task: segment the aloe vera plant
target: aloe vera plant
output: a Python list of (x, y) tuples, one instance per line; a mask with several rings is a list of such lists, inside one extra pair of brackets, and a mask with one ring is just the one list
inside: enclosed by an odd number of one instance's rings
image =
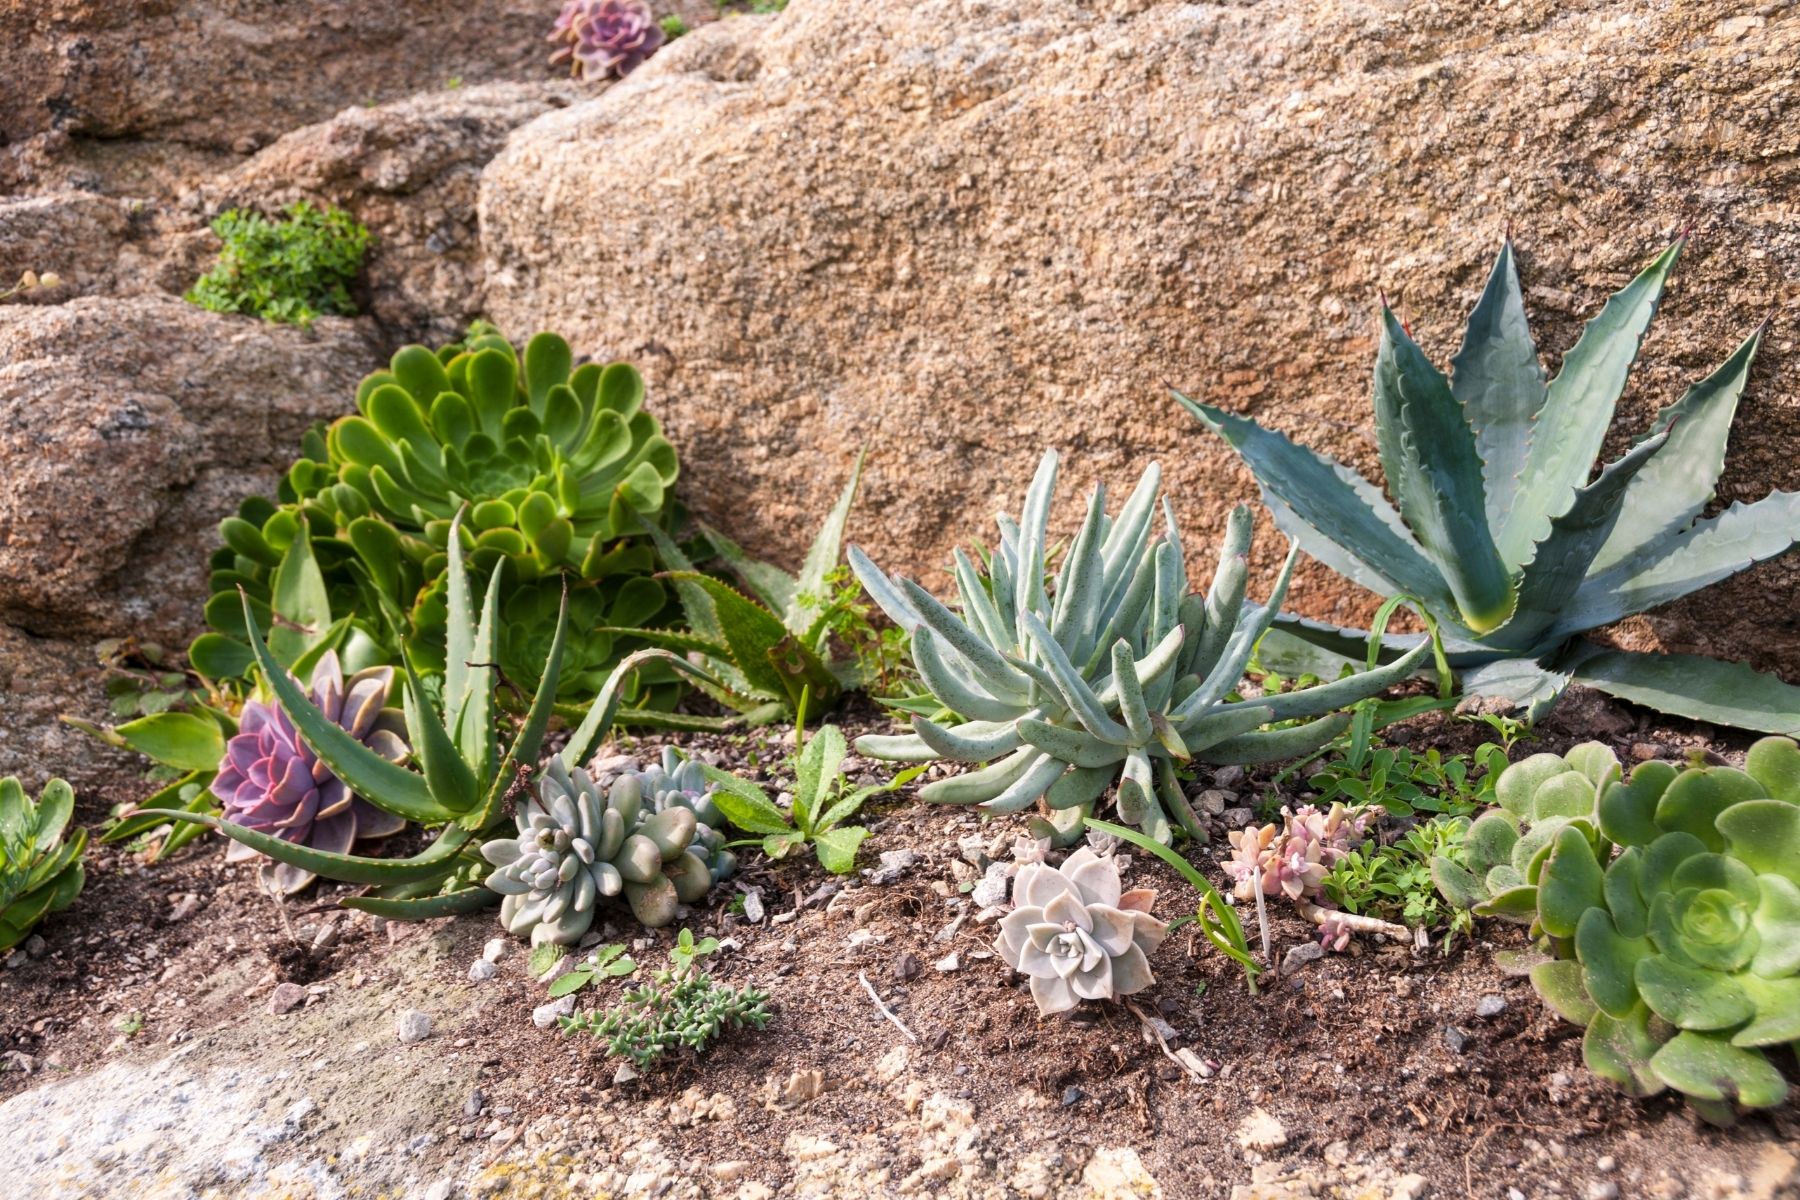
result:
[(1641, 1097), (1669, 1088), (1682, 1093), (1704, 1118), (1730, 1124), (1739, 1108), (1773, 1107), (1785, 1101), (1789, 1085), (1768, 1055), (1783, 1046), (1800, 1047), (1800, 746), (1786, 737), (1770, 737), (1750, 748), (1744, 769), (1698, 766), (1634, 772), (1629, 783), (1612, 777), (1600, 790), (1595, 811), (1598, 838), (1576, 818), (1560, 828), (1533, 863), (1535, 922), (1556, 957), (1531, 967), (1531, 980), (1551, 1008), (1585, 1029), (1583, 1058), (1594, 1073)]
[[(1772, 733), (1800, 731), (1800, 688), (1748, 667), (1698, 656), (1625, 652), (1588, 641), (1583, 634), (1683, 596), (1791, 549), (1800, 533), (1800, 493), (1780, 492), (1700, 520), (1721, 472), (1732, 419), (1764, 331), (1754, 331), (1722, 365), (1663, 411), (1629, 451), (1590, 478), (1629, 371), (1683, 243), (1678, 240), (1606, 304), (1546, 383), (1528, 328), (1510, 241), (1502, 246), (1447, 377), (1431, 363), (1386, 303), (1373, 382), (1379, 455), (1394, 505), (1371, 481), (1255, 422), (1175, 394), (1179, 402), (1232, 445), (1251, 467), (1279, 527), (1319, 560), (1373, 592), (1417, 596), (1443, 625), (1450, 659), (1468, 693), (1503, 698), (1539, 717), (1572, 680), (1677, 715)], [(1280, 647), (1292, 662), (1322, 661), (1316, 651), (1361, 657), (1367, 634), (1278, 617)]]
[(860, 737), (856, 748), (871, 757), (912, 761), (945, 760), (992, 765), (925, 786), (923, 798), (1011, 813), (1043, 801), (1041, 830), (1067, 845), (1115, 778), (1119, 817), (1166, 844), (1178, 826), (1195, 838), (1205, 836), (1175, 774), (1177, 762), (1256, 763), (1309, 754), (1342, 732), (1351, 718), (1341, 710), (1403, 679), (1429, 648), (1421, 644), (1387, 666), (1298, 691), (1243, 700), (1235, 696), (1253, 651), (1282, 604), (1300, 550), (1291, 550), (1266, 606), (1246, 602), (1247, 560), (1253, 531), (1250, 511), (1240, 506), (1231, 516), (1210, 591), (1190, 593), (1174, 509), (1162, 500), (1163, 529), (1155, 532), (1161, 472), (1152, 464), (1116, 516), (1106, 516), (1104, 488), (1098, 488), (1053, 580), (1047, 576), (1048, 519), (1058, 460), (1052, 451), (1043, 455), (1018, 521), (999, 518), (1001, 541), (980, 570), (959, 548), (954, 564), (960, 616), (912, 580), (891, 580), (857, 547), (849, 549), (849, 563), (871, 597), (898, 625), (912, 632), (914, 660), (924, 684), (942, 706), (968, 719), (952, 727), (915, 715), (910, 735)]
[[(301, 845), (208, 813), (149, 809), (138, 816), (206, 825), (277, 862), (328, 879), (372, 886), (373, 893), (344, 900), (346, 905), (389, 917), (420, 918), (476, 909), (500, 899), (481, 883), (489, 870), (479, 854), (482, 841), (504, 836), (515, 824), (505, 802), (520, 771), (535, 766), (550, 718), (562, 663), (568, 608), (562, 608), (536, 693), (514, 737), (503, 746), (495, 656), (504, 567), (491, 572), (477, 620), (459, 535), (460, 513), (449, 529), (447, 659), (441, 689), (429, 688), (410, 664), (404, 665), (404, 723), (417, 771), (391, 761), (358, 740), (316, 706), (265, 645), (248, 599), (243, 603), (249, 642), (273, 702), (310, 754), (358, 797), (386, 815), (439, 830), (430, 846), (409, 858), (383, 859)], [(640, 667), (653, 662), (705, 679), (704, 672), (664, 651), (646, 649), (618, 664), (559, 757), (566, 769), (578, 768), (617, 716), (623, 688)]]
[(665, 564), (686, 619), (687, 629), (602, 628), (601, 633), (628, 636), (681, 653), (697, 656), (722, 686), (700, 684), (699, 688), (755, 725), (801, 713), (803, 696), (815, 711), (830, 710), (844, 689), (867, 684), (856, 662), (833, 656), (828, 578), (839, 565), (845, 529), (861, 475), (864, 457), (859, 453), (846, 486), (820, 528), (797, 576), (751, 558), (718, 530), (701, 526), (723, 562), (735, 572), (752, 594), (747, 595), (718, 578), (700, 572), (671, 537), (647, 522), (641, 524)]

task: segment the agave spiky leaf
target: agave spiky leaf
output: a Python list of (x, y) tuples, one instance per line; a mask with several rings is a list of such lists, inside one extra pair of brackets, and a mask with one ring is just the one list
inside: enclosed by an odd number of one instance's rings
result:
[[(1429, 648), (1422, 643), (1393, 664), (1316, 688), (1249, 700), (1233, 698), (1255, 648), (1282, 602), (1299, 553), (1294, 547), (1266, 605), (1244, 600), (1253, 519), (1246, 508), (1233, 512), (1210, 591), (1190, 592), (1172, 507), (1158, 499), (1161, 472), (1152, 464), (1116, 516), (1108, 520), (1103, 489), (1097, 491), (1050, 587), (1046, 587), (1047, 528), (1058, 458), (1050, 451), (1041, 459), (1018, 523), (1001, 518), (1001, 541), (979, 573), (965, 556), (956, 560), (957, 608), (946, 606), (914, 581), (891, 579), (855, 546), (847, 557), (874, 602), (912, 635), (915, 665), (936, 701), (968, 719), (952, 727), (915, 716), (911, 736), (859, 738), (857, 749), (873, 757), (922, 761), (938, 757), (990, 766), (929, 784), (920, 794), (930, 801), (978, 804), (991, 811), (1020, 811), (1038, 802), (1060, 841), (1079, 831), (1080, 821), (1116, 779), (1119, 817), (1166, 844), (1178, 827), (1200, 833), (1173, 770), (1175, 762), (1250, 763), (1306, 754), (1342, 731), (1349, 717), (1340, 710), (1403, 679)], [(1290, 728), (1264, 728), (1274, 721), (1308, 721)]]
[[(1511, 243), (1504, 244), (1466, 329), (1447, 386), (1384, 304), (1374, 392), (1380, 456), (1397, 508), (1374, 485), (1251, 421), (1175, 394), (1177, 400), (1233, 446), (1251, 467), (1279, 527), (1316, 558), (1373, 592), (1416, 596), (1441, 624), (1448, 658), (1469, 693), (1507, 698), (1535, 717), (1546, 711), (1572, 679), (1677, 714), (1778, 733), (1800, 729), (1800, 688), (1732, 663), (1604, 652), (1584, 639), (1586, 632), (1673, 600), (1791, 549), (1800, 537), (1800, 493), (1781, 493), (1700, 521), (1723, 466), (1728, 431), (1763, 331), (1754, 331), (1723, 365), (1663, 411), (1630, 451), (1589, 480), (1626, 379), (1683, 244), (1679, 240), (1606, 303), (1547, 384), (1527, 327)], [(1369, 636), (1283, 616), (1266, 651), (1267, 658), (1319, 668), (1319, 652), (1361, 659)]]

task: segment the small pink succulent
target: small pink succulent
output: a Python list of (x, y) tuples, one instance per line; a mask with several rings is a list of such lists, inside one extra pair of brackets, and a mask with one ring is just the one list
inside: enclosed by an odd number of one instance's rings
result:
[(1307, 804), (1296, 810), (1284, 809), (1281, 829), (1271, 823), (1258, 828), (1248, 828), (1228, 835), (1233, 853), (1225, 866), (1236, 882), (1234, 894), (1243, 901), (1255, 897), (1259, 876), (1264, 896), (1283, 894), (1294, 900), (1315, 898), (1326, 876), (1341, 858), (1365, 840), (1370, 814), (1335, 803), (1327, 813)]
[(595, 81), (614, 75), (623, 78), (659, 49), (666, 36), (644, 0), (565, 0), (548, 40), (559, 45), (549, 60), (554, 64), (570, 61), (572, 76)]

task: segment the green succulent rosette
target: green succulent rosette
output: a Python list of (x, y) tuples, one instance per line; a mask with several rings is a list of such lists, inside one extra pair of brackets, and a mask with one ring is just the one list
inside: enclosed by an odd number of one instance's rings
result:
[(1768, 1054), (1800, 1043), (1800, 748), (1789, 738), (1771, 736), (1751, 747), (1744, 770), (1702, 766), (1634, 772), (1630, 782), (1613, 781), (1600, 792), (1597, 805), (1600, 847), (1572, 823), (1558, 830), (1542, 863), (1537, 889), (1537, 921), (1559, 958), (1533, 968), (1532, 979), (1553, 1009), (1587, 1027), (1583, 1055), (1591, 1070), (1637, 1096), (1672, 1089), (1683, 1094), (1709, 1120), (1727, 1124), (1739, 1108), (1768, 1108), (1785, 1102), (1789, 1085)]
[[(467, 508), (457, 536), (476, 576), (506, 571), (508, 676), (529, 692), (536, 684), (566, 576), (576, 608), (591, 608), (597, 625), (633, 627), (665, 617), (669, 604), (644, 527), (666, 528), (672, 514), (678, 459), (655, 418), (643, 409), (644, 381), (629, 364), (576, 363), (565, 339), (541, 332), (520, 351), (490, 326), (478, 325), (466, 340), (436, 350), (408, 345), (357, 389), (357, 412), (307, 436), (274, 501), (252, 497), (220, 525), (223, 547), (213, 556), (208, 620), (213, 629), (190, 649), (196, 668), (215, 679), (239, 678), (251, 667), (239, 590), (261, 621), (284, 616), (279, 588), (282, 563), (304, 526), (333, 611), (361, 613), (393, 662), (400, 660), (400, 640), (373, 618), (382, 612), (403, 633), (409, 662), (419, 670), (443, 669), (443, 581), (453, 517)], [(611, 634), (575, 639), (558, 698), (574, 701), (594, 695), (612, 665), (639, 645)]]

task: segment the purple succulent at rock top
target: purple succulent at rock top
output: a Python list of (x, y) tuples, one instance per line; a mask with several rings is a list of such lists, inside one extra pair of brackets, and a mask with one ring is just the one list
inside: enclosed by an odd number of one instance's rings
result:
[(552, 64), (569, 60), (572, 74), (588, 80), (600, 80), (613, 73), (622, 78), (657, 51), (666, 37), (644, 0), (566, 0), (548, 39), (560, 45), (551, 57)]
[[(224, 803), (224, 818), (256, 831), (319, 850), (348, 853), (355, 841), (391, 836), (406, 823), (354, 795), (300, 738), (288, 716), (278, 706), (248, 700), (239, 719), (239, 732), (231, 738), (210, 790)], [(395, 676), (391, 667), (371, 668), (345, 679), (335, 651), (325, 653), (313, 671), (310, 699), (321, 712), (382, 757), (398, 764), (408, 756), (402, 711), (385, 706)], [(263, 860), (263, 884), (284, 895), (298, 892), (314, 881), (315, 875), (294, 866)], [(263, 857), (234, 840), (227, 851), (227, 861), (244, 861)]]

